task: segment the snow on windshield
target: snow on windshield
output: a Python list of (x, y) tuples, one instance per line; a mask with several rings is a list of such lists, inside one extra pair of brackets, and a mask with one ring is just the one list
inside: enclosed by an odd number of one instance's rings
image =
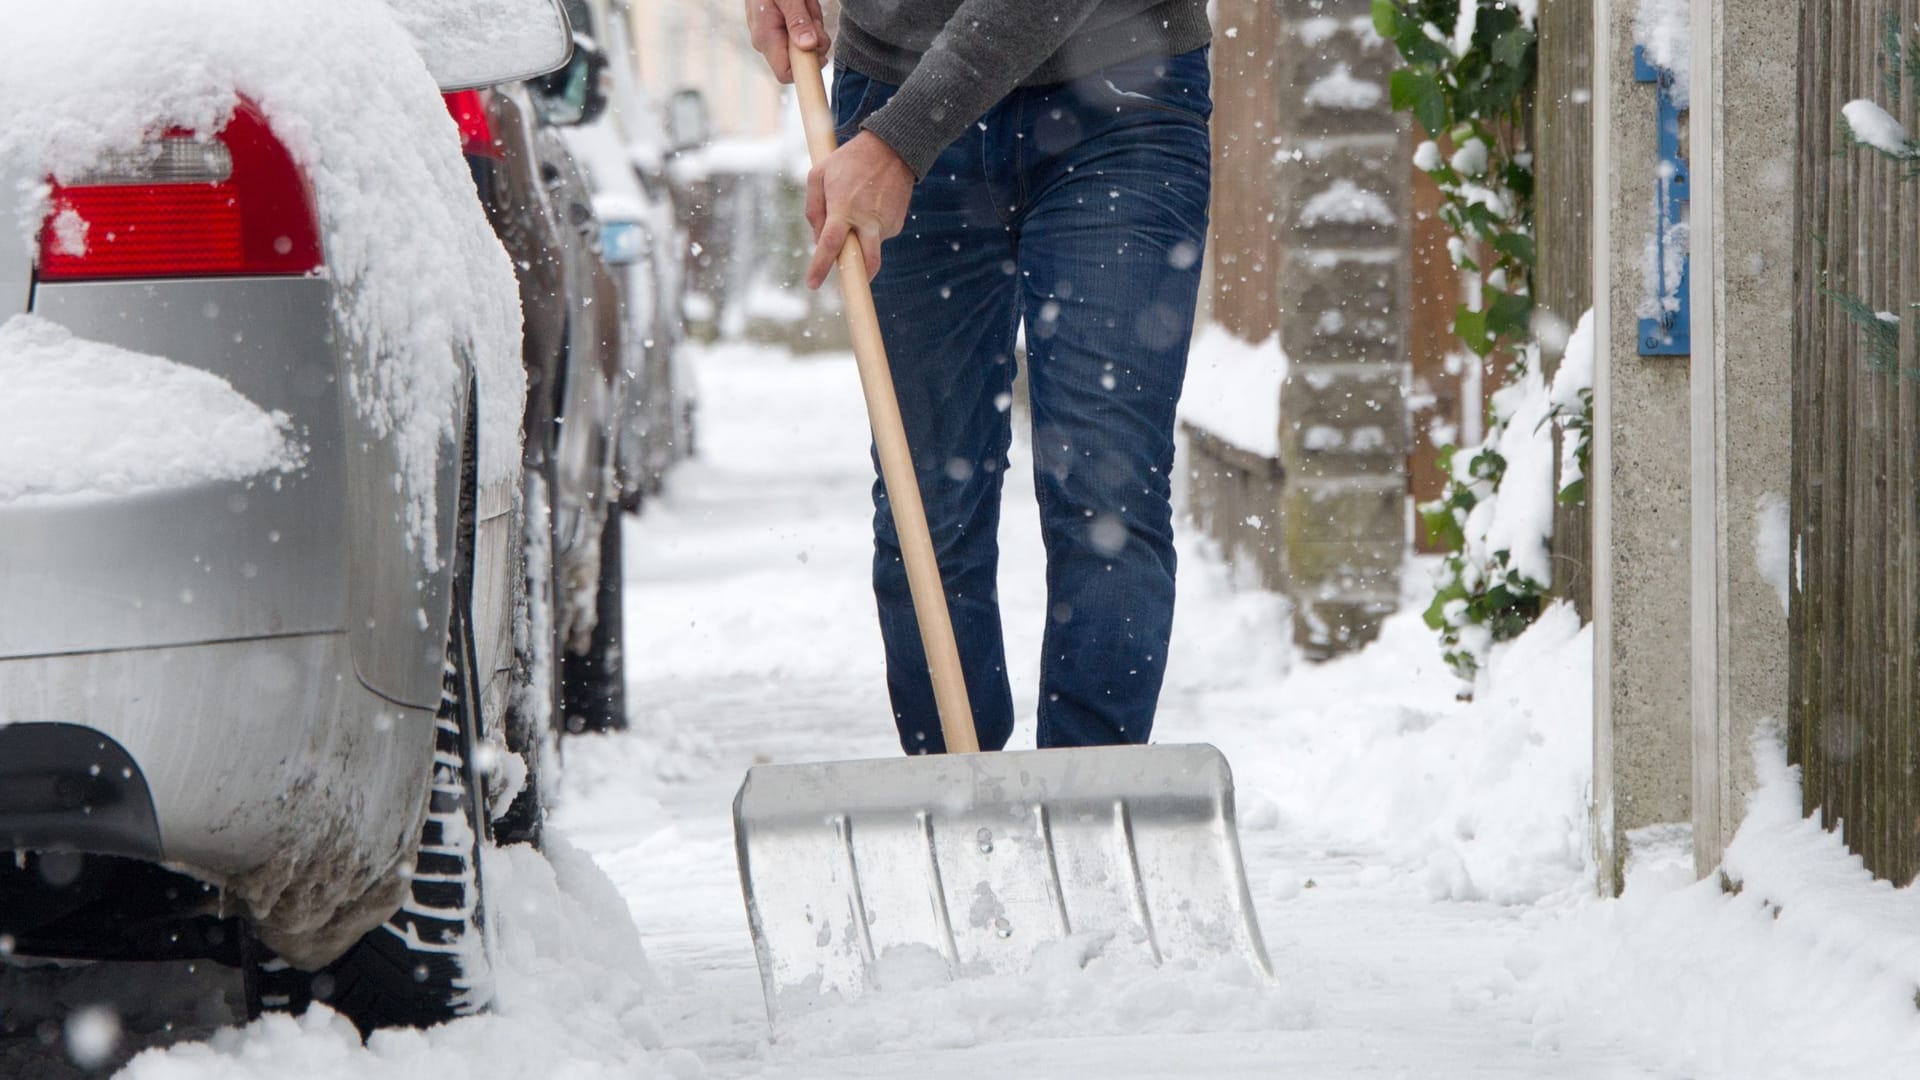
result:
[(165, 359), (75, 337), (62, 326), (31, 316), (18, 314), (0, 326), (0, 422), (0, 504), (75, 496), (132, 494), (299, 468), (301, 455), (284, 413), (268, 413), (218, 376)]
[[(79, 0), (52, 6), (26, 0), (0, 0), (0, 102), (0, 160), (28, 175), (77, 176), (110, 153), (135, 148), (150, 134), (174, 126), (209, 132), (221, 126), (240, 95), (258, 104), (313, 184), (325, 238), (328, 273), (336, 283), (337, 322), (361, 347), (349, 380), (357, 408), (376, 431), (395, 440), (408, 502), (409, 537), (424, 560), (433, 562), (436, 466), (462, 389), (459, 353), (470, 354), (481, 387), (481, 481), (501, 480), (517, 471), (524, 378), (519, 355), (520, 312), (513, 270), (484, 217), (437, 86), (388, 6), (375, 0), (142, 0)], [(31, 244), (44, 212), (44, 187), (0, 193), (0, 227), (16, 230), (0, 242)]]

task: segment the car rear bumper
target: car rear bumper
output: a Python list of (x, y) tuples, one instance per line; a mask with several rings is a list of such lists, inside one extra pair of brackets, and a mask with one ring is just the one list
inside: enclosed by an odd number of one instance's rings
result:
[[(347, 635), (328, 633), (0, 661), (0, 785), (0, 835), (14, 846), (145, 857), (219, 886), (251, 915), (267, 943), (298, 964), (321, 964), (390, 914), (399, 901), (423, 819), (433, 748), (433, 714), (377, 697), (357, 679)], [(10, 750), (29, 747), (33, 764), (17, 764)], [(96, 819), (95, 805), (112, 808), (104, 823)], [(15, 772), (30, 781), (15, 791)]]

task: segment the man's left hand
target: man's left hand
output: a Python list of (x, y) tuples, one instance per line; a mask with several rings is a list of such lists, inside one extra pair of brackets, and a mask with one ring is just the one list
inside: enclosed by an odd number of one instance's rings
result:
[(851, 233), (859, 239), (870, 280), (881, 267), (881, 244), (903, 230), (915, 178), (913, 171), (893, 149), (871, 132), (862, 131), (853, 139), (836, 149), (823, 164), (812, 169), (808, 175), (806, 215), (818, 242), (807, 275), (808, 288), (819, 289)]

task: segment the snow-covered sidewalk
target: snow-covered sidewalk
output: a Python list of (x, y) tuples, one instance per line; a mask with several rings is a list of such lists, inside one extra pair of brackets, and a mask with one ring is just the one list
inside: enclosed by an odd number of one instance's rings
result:
[[(1220, 561), (1191, 543), (1184, 546), (1177, 640), (1156, 737), (1219, 744), (1236, 767), (1247, 865), (1281, 988), (1266, 991), (1221, 976), (1060, 971), (827, 1014), (770, 1042), (734, 864), (729, 809), (743, 771), (754, 762), (896, 754), (870, 594), (866, 436), (855, 372), (845, 357), (797, 358), (727, 347), (702, 354), (702, 459), (675, 476), (669, 495), (629, 527), (627, 574), (631, 734), (568, 743), (566, 795), (554, 825), (597, 859), (627, 899), (666, 991), (650, 1003), (667, 1045), (696, 1053), (713, 1076), (960, 1076), (1005, 1070), (1024, 1076), (1636, 1076), (1619, 1052), (1536, 1029), (1507, 962), (1519, 942), (1587, 894), (1580, 809), (1587, 744), (1585, 639), (1562, 611), (1516, 667), (1526, 691), (1562, 697), (1559, 716), (1536, 715), (1534, 700), (1461, 707), (1431, 637), (1411, 613), (1393, 620), (1382, 643), (1358, 657), (1314, 669), (1292, 664), (1285, 614), (1270, 594), (1233, 588)], [(1002, 593), (1016, 697), (1031, 716), (1043, 609), (1038, 525), (1019, 447), (1007, 494)]]
[[(815, 1014), (770, 1040), (736, 875), (729, 809), (743, 771), (754, 762), (896, 755), (867, 577), (868, 441), (850, 360), (725, 347), (701, 352), (702, 455), (627, 529), (630, 733), (570, 740), (546, 856), (521, 848), (492, 852), (485, 866), (499, 934), (495, 1010), (425, 1032), (380, 1031), (363, 1047), (350, 1024), (321, 1008), (300, 1019), (276, 1016), (135, 1058), (128, 1080), (417, 1080), (597, 1080), (630, 1077), (1176, 1077), (1903, 1077), (1920, 1057), (1920, 894), (1873, 881), (1832, 835), (1800, 817), (1797, 779), (1774, 747), (1760, 747), (1763, 787), (1727, 856), (1728, 881), (1696, 881), (1683, 827), (1637, 837), (1623, 901), (1594, 900), (1585, 805), (1590, 775), (1591, 634), (1558, 607), (1519, 640), (1498, 648), (1478, 701), (1461, 704), (1413, 596), (1367, 651), (1323, 666), (1294, 663), (1280, 600), (1233, 583), (1221, 560), (1189, 537), (1182, 549), (1180, 612), (1157, 738), (1218, 744), (1236, 769), (1243, 850), (1279, 986), (1262, 988), (1235, 971), (1133, 971), (1057, 954), (1026, 976), (867, 999), (855, 1007)], [(1018, 446), (1008, 493), (1002, 590), (1017, 703), (1031, 716), (1043, 611), (1040, 554), (1024, 454)]]

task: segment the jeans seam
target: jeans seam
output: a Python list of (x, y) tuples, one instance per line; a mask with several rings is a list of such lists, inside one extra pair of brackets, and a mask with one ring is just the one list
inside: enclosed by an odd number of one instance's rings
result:
[(1014, 132), (1015, 136), (1014, 175), (1016, 194), (1016, 214), (1024, 211), (1029, 201), (1027, 185), (1028, 158), (1025, 134), (1027, 129), (1026, 116), (1026, 95), (1016, 91), (1015, 102)]

